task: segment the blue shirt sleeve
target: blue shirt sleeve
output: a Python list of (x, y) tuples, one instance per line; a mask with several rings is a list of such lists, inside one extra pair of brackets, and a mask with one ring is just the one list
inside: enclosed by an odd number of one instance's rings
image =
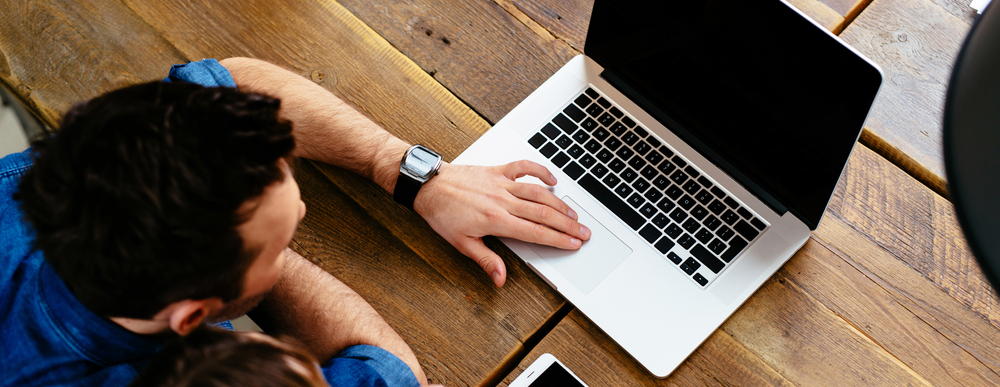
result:
[(349, 386), (394, 387), (419, 387), (419, 383), (409, 366), (393, 354), (379, 347), (367, 345), (355, 345), (344, 350), (321, 367), (325, 378), (331, 387)]
[(230, 72), (215, 59), (202, 59), (204, 60), (178, 65), (173, 65), (169, 73), (168, 77), (163, 80), (165, 82), (176, 82), (180, 81), (194, 83), (209, 87), (228, 87), (235, 88), (237, 87), (232, 77)]

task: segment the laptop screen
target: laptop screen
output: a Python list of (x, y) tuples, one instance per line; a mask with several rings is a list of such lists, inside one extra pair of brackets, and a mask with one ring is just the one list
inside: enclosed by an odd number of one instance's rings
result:
[(863, 125), (882, 79), (877, 69), (780, 1), (696, 1), (596, 0), (584, 52), (606, 69), (602, 75), (683, 139), (779, 212), (788, 209), (814, 229), (818, 225)]

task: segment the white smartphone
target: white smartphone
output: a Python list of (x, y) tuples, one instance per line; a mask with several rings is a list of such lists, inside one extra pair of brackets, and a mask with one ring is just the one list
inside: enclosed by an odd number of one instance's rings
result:
[(545, 353), (537, 359), (522, 373), (507, 387), (588, 387), (585, 383), (569, 370), (550, 353)]

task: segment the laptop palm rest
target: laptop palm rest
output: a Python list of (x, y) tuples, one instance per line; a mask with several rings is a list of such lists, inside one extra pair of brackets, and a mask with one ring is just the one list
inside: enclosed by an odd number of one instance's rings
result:
[(622, 262), (632, 253), (632, 249), (608, 230), (568, 196), (564, 196), (562, 200), (566, 203), (578, 214), (580, 223), (585, 225), (592, 230), (591, 240), (585, 241), (580, 249), (575, 251), (528, 243), (527, 245), (565, 278), (569, 281), (583, 294), (588, 294)]

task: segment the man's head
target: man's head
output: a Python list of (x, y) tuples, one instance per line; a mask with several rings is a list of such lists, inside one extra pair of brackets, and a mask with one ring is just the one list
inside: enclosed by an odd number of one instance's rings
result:
[[(305, 210), (286, 161), (295, 147), (290, 123), (278, 119), (279, 100), (261, 95), (241, 93), (229, 88), (205, 88), (194, 84), (153, 82), (117, 90), (73, 107), (64, 117), (59, 134), (35, 144), (36, 163), (23, 178), (16, 197), (37, 233), (36, 246), (82, 304), (101, 316), (148, 320), (169, 308), (194, 308), (195, 317), (246, 312), (275, 281), (283, 263), (283, 250)], [(214, 300), (217, 305), (185, 304), (185, 300)]]

